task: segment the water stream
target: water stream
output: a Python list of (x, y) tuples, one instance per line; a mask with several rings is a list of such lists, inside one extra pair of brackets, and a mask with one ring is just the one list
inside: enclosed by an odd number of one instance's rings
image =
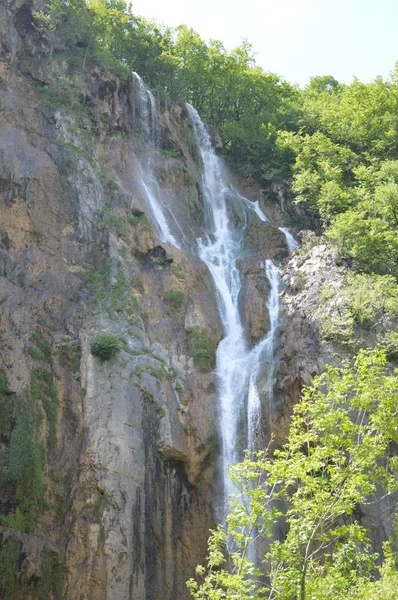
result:
[(133, 89), (138, 100), (134, 105), (136, 109), (134, 116), (134, 125), (136, 129), (140, 134), (147, 146), (144, 158), (140, 162), (137, 158), (139, 183), (145, 199), (152, 214), (154, 222), (158, 229), (159, 238), (164, 242), (169, 243), (180, 249), (180, 244), (172, 233), (166, 215), (167, 209), (164, 205), (161, 189), (156, 178), (154, 170), (154, 160), (157, 154), (156, 145), (158, 138), (159, 125), (158, 116), (158, 112), (155, 99), (153, 95), (145, 86), (141, 78), (137, 73), (133, 72)]
[(298, 244), (297, 240), (294, 237), (291, 233), (289, 229), (284, 227), (280, 227), (278, 228), (285, 236), (286, 242), (288, 247), (289, 253), (291, 253), (297, 248)]
[(212, 276), (217, 294), (218, 306), (224, 331), (224, 337), (219, 344), (217, 351), (216, 369), (218, 380), (218, 393), (219, 397), (222, 444), (222, 469), (224, 493), (226, 500), (233, 489), (228, 473), (228, 465), (236, 462), (238, 458), (236, 441), (238, 426), (244, 406), (245, 392), (248, 376), (248, 353), (244, 330), (239, 310), (238, 299), (241, 286), (240, 274), (236, 263), (242, 249), (243, 233), (233, 228), (227, 213), (226, 196), (230, 189), (223, 175), (220, 162), (213, 150), (209, 135), (197, 112), (192, 106), (187, 105), (203, 164), (203, 192), (208, 211), (207, 238), (198, 240), (200, 258), (206, 263)]
[(248, 398), (248, 448), (253, 451), (259, 448), (258, 442), (261, 437), (263, 429), (263, 425), (261, 421), (262, 415), (260, 397), (260, 392), (258, 388), (258, 378), (260, 365), (263, 371), (266, 366), (266, 385), (264, 390), (262, 390), (268, 402), (268, 410), (270, 422), (272, 418), (273, 407), (274, 371), (275, 373), (275, 343), (280, 314), (280, 299), (279, 295), (280, 281), (280, 270), (271, 260), (267, 260), (265, 264), (265, 271), (267, 279), (270, 285), (270, 293), (267, 303), (267, 307), (269, 311), (270, 323), (269, 331), (263, 339), (255, 346), (251, 352), (251, 358), (252, 368), (250, 374)]
[(244, 228), (236, 229), (228, 216), (226, 196), (232, 193), (257, 215), (262, 221), (268, 221), (257, 204), (253, 204), (234, 190), (226, 179), (221, 164), (212, 147), (210, 137), (196, 110), (188, 105), (188, 109), (203, 163), (203, 184), (204, 196), (211, 218), (207, 238), (199, 241), (199, 254), (210, 270), (217, 293), (218, 306), (224, 330), (224, 337), (218, 346), (216, 370), (218, 379), (218, 389), (221, 415), (222, 457), (222, 465), (224, 492), (224, 517), (229, 505), (228, 495), (234, 490), (228, 474), (228, 464), (234, 464), (239, 458), (238, 442), (242, 421), (247, 409), (247, 444), (251, 449), (255, 449), (256, 437), (260, 432), (262, 411), (258, 383), (259, 368), (265, 361), (268, 365), (266, 392), (271, 406), (272, 402), (274, 367), (273, 351), (279, 316), (279, 292), (280, 272), (270, 259), (265, 262), (265, 273), (270, 285), (270, 295), (267, 304), (270, 315), (270, 331), (254, 348), (249, 351), (239, 309), (239, 295), (241, 288), (241, 278), (237, 264), (243, 245), (245, 232)]

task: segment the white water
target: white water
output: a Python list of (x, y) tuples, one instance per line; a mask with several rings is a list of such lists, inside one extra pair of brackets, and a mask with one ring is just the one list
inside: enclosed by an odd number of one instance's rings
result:
[(285, 235), (286, 242), (288, 247), (289, 253), (291, 253), (297, 248), (298, 244), (296, 240), (290, 232), (288, 228), (282, 227), (277, 228)]
[(234, 194), (249, 210), (253, 212), (259, 217), (261, 221), (265, 222), (269, 222), (268, 218), (266, 216), (261, 209), (258, 201), (254, 202), (252, 202), (243, 196), (234, 188), (232, 188), (232, 190)]
[(162, 201), (162, 192), (154, 173), (153, 164), (153, 158), (156, 154), (156, 145), (158, 138), (159, 125), (158, 120), (158, 113), (155, 99), (152, 93), (146, 89), (142, 80), (138, 74), (133, 71), (133, 89), (137, 95), (138, 115), (138, 119), (135, 123), (148, 147), (144, 162), (137, 161), (139, 181), (143, 193), (158, 229), (158, 233), (161, 241), (171, 244), (180, 249), (180, 246), (175, 237), (171, 232), (167, 219), (165, 215), (166, 210)]
[(208, 133), (197, 112), (193, 107), (187, 105), (203, 163), (203, 185), (204, 197), (207, 204), (209, 220), (208, 236), (207, 240), (198, 240), (200, 257), (206, 264), (211, 272), (217, 293), (217, 300), (224, 331), (224, 337), (217, 348), (217, 363), (216, 367), (219, 384), (220, 411), (222, 446), (222, 464), (224, 495), (225, 500), (234, 489), (228, 475), (228, 465), (237, 462), (236, 436), (244, 401), (248, 367), (247, 358), (248, 354), (245, 337), (238, 306), (238, 298), (241, 287), (240, 274), (236, 264), (241, 249), (242, 233), (233, 231), (227, 214), (226, 197), (229, 188), (223, 177), (219, 160), (214, 153)]
[[(272, 395), (274, 368), (273, 359), (274, 342), (279, 319), (279, 270), (270, 260), (266, 260), (265, 273), (271, 288), (270, 296), (267, 304), (270, 314), (270, 332), (249, 352), (244, 331), (239, 310), (239, 294), (241, 287), (240, 275), (237, 265), (243, 242), (244, 230), (236, 231), (233, 227), (227, 213), (226, 196), (232, 192), (229, 182), (225, 180), (219, 160), (213, 150), (209, 135), (196, 110), (192, 106), (187, 105), (203, 163), (203, 188), (211, 223), (206, 241), (199, 240), (199, 254), (210, 270), (217, 293), (218, 305), (224, 330), (224, 337), (217, 348), (217, 373), (219, 384), (219, 396), (221, 413), (222, 465), (224, 492), (223, 517), (228, 509), (228, 496), (234, 489), (228, 474), (228, 465), (236, 462), (239, 457), (237, 440), (245, 409), (246, 397), (248, 402), (248, 444), (253, 450), (255, 446), (255, 437), (259, 430), (261, 418), (261, 404), (257, 381), (261, 363), (265, 359), (269, 364), (267, 379), (267, 391), (269, 403), (272, 404)], [(261, 209), (233, 190), (236, 197), (257, 214), (262, 221), (268, 221)]]
[(267, 379), (265, 392), (268, 400), (268, 407), (270, 420), (272, 419), (273, 403), (273, 382), (275, 366), (274, 355), (276, 334), (279, 322), (280, 308), (279, 288), (280, 284), (280, 271), (271, 260), (267, 260), (265, 267), (266, 276), (270, 285), (270, 294), (267, 303), (267, 307), (269, 311), (270, 323), (270, 329), (264, 339), (259, 342), (251, 352), (250, 362), (253, 366), (250, 374), (248, 400), (248, 444), (249, 450), (254, 450), (258, 447), (256, 442), (262, 431), (260, 394), (257, 382), (260, 366), (267, 365)]

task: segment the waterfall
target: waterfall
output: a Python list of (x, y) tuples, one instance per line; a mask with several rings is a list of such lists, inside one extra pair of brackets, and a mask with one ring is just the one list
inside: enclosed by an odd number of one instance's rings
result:
[[(203, 184), (204, 198), (207, 205), (209, 221), (207, 239), (198, 241), (200, 257), (208, 267), (213, 279), (217, 295), (218, 306), (224, 331), (224, 336), (217, 349), (216, 371), (218, 379), (222, 443), (222, 471), (225, 502), (233, 489), (228, 473), (228, 465), (236, 462), (238, 457), (236, 443), (238, 426), (244, 407), (245, 390), (248, 376), (248, 352), (243, 327), (239, 313), (238, 300), (241, 284), (240, 274), (236, 264), (243, 243), (242, 232), (233, 231), (227, 212), (226, 196), (230, 189), (223, 177), (220, 162), (213, 150), (208, 133), (196, 110), (192, 106), (187, 105), (203, 164)], [(227, 508), (227, 503), (223, 508), (223, 513)]]
[(268, 401), (269, 415), (272, 419), (273, 401), (273, 383), (275, 367), (274, 353), (275, 345), (275, 338), (279, 322), (280, 306), (279, 290), (280, 284), (280, 271), (271, 260), (266, 260), (265, 271), (267, 279), (270, 285), (270, 294), (267, 303), (270, 319), (270, 326), (269, 331), (265, 337), (252, 349), (250, 359), (253, 365), (250, 375), (248, 398), (248, 444), (249, 450), (253, 450), (257, 449), (256, 439), (262, 430), (260, 395), (257, 382), (260, 366), (267, 365), (266, 389), (265, 390)]
[(147, 144), (147, 151), (143, 160), (137, 160), (138, 170), (138, 180), (145, 199), (148, 205), (154, 221), (157, 227), (159, 236), (162, 241), (173, 245), (180, 249), (180, 245), (175, 237), (171, 232), (165, 213), (168, 209), (164, 206), (162, 199), (162, 192), (156, 178), (153, 166), (153, 158), (156, 157), (156, 145), (158, 141), (159, 124), (158, 119), (158, 112), (155, 99), (153, 95), (145, 86), (141, 78), (137, 73), (133, 72), (133, 89), (138, 100), (134, 105), (134, 126)]
[(291, 253), (297, 248), (298, 244), (298, 243), (290, 232), (288, 228), (282, 227), (277, 228), (285, 235), (286, 242), (288, 247), (289, 253)]
[(224, 176), (221, 163), (213, 150), (209, 135), (196, 110), (192, 106), (187, 105), (203, 164), (203, 189), (209, 215), (209, 226), (207, 238), (198, 240), (200, 258), (206, 263), (212, 276), (217, 294), (217, 300), (224, 331), (224, 337), (218, 346), (216, 370), (221, 414), (222, 464), (224, 495), (223, 518), (228, 510), (229, 502), (228, 497), (234, 489), (228, 474), (228, 465), (236, 462), (239, 458), (238, 440), (247, 400), (248, 426), (248, 446), (255, 449), (255, 435), (259, 432), (261, 417), (260, 395), (257, 383), (260, 367), (264, 360), (269, 364), (267, 374), (267, 390), (268, 400), (271, 405), (274, 371), (273, 350), (279, 315), (279, 290), (280, 272), (271, 260), (267, 260), (265, 266), (265, 274), (270, 284), (270, 295), (267, 304), (270, 315), (270, 331), (252, 350), (248, 349), (239, 309), (239, 295), (241, 288), (241, 279), (237, 264), (243, 245), (244, 228), (236, 231), (228, 216), (226, 199), (231, 193), (264, 222), (268, 220), (257, 203), (253, 204), (234, 190)]
[[(245, 447), (256, 448), (256, 439), (261, 430), (261, 405), (258, 384), (260, 370), (266, 364), (266, 387), (265, 392), (272, 412), (274, 365), (273, 355), (279, 316), (279, 292), (280, 272), (270, 259), (265, 262), (264, 275), (270, 284), (270, 294), (267, 304), (270, 316), (270, 330), (254, 348), (249, 349), (239, 307), (239, 297), (241, 289), (241, 277), (237, 263), (242, 254), (248, 211), (254, 212), (262, 222), (268, 222), (258, 203), (252, 203), (235, 190), (224, 172), (222, 162), (215, 154), (208, 131), (194, 108), (187, 104), (188, 111), (202, 162), (202, 185), (204, 201), (204, 235), (197, 240), (197, 247), (191, 248), (207, 266), (213, 279), (224, 336), (217, 348), (216, 369), (220, 418), (223, 501), (219, 517), (224, 520), (229, 508), (229, 497), (235, 490), (228, 473), (228, 466), (237, 462), (241, 457), (240, 452)], [(156, 155), (159, 127), (155, 100), (138, 75), (133, 73), (134, 86), (136, 98), (135, 111), (135, 127), (148, 145), (148, 151), (145, 159), (138, 160), (138, 176), (140, 185), (162, 240), (181, 248), (180, 243), (189, 245), (164, 198), (162, 191), (156, 179), (153, 165)], [(243, 207), (243, 227), (236, 227), (229, 215), (228, 205), (234, 202)], [(171, 232), (169, 224), (173, 224), (178, 240)], [(247, 438), (243, 439), (246, 429), (247, 417)]]
[(253, 212), (259, 217), (261, 221), (265, 222), (269, 222), (268, 218), (266, 216), (261, 209), (258, 201), (252, 202), (250, 201), (239, 193), (235, 188), (232, 188), (233, 193), (235, 197), (239, 199), (249, 210)]

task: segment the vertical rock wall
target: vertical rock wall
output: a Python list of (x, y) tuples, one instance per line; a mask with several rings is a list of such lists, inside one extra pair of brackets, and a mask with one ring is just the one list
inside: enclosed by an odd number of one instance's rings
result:
[[(3, 480), (2, 551), (17, 556), (13, 597), (37, 598), (46, 588), (49, 597), (75, 599), (187, 598), (185, 583), (196, 563), (203, 559), (209, 527), (214, 525), (216, 430), (214, 374), (200, 372), (195, 365), (188, 333), (197, 327), (206, 332), (214, 347), (221, 335), (212, 285), (203, 264), (172, 247), (161, 245), (139, 201), (134, 171), (143, 146), (131, 134), (131, 82), (122, 82), (99, 67), (91, 73), (86, 93), (92, 95), (94, 129), (83, 137), (73, 118), (46, 106), (30, 80), (10, 65), (8, 49), (0, 66), (0, 231), (1, 237), (0, 292), (2, 400), (30, 397), (34, 403), (29, 438), (40, 446), (42, 454), (36, 465), (40, 484), (33, 513), (21, 501), (22, 481)], [(190, 154), (189, 132), (180, 107), (163, 108), (163, 144), (175, 150), (159, 154), (157, 168), (176, 198), (182, 219), (200, 210), (198, 171)], [(107, 362), (93, 356), (89, 346), (97, 334), (106, 332), (122, 339), (122, 349)], [(6, 459), (10, 460), (18, 418), (7, 425), (1, 440)], [(95, 134), (95, 122), (108, 120), (107, 132)]]

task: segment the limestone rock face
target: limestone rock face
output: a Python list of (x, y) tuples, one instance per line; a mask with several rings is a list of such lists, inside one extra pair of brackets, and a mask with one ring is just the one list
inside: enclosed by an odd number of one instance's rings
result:
[[(283, 305), (283, 314), (277, 350), (279, 361), (278, 375), (275, 379), (275, 401), (271, 415), (267, 409), (264, 418), (270, 431), (274, 432), (276, 445), (281, 445), (287, 436), (292, 409), (300, 397), (303, 387), (310, 384), (314, 376), (323, 373), (326, 365), (339, 366), (345, 360), (350, 360), (356, 348), (374, 346), (375, 330), (369, 340), (369, 331), (360, 327), (354, 328), (352, 346), (330, 334), (330, 324), (340, 320), (344, 314), (344, 308), (346, 300), (343, 290), (348, 270), (342, 263), (338, 253), (326, 243), (321, 241), (306, 252), (294, 253), (284, 265), (283, 278), (285, 288), (282, 295)], [(396, 499), (384, 498), (372, 505), (361, 506), (358, 510), (361, 522), (367, 529), (375, 549), (381, 551), (382, 545), (394, 532), (394, 518)], [(378, 327), (384, 327), (389, 330), (391, 323), (383, 323)]]
[(307, 254), (294, 254), (285, 264), (282, 278), (285, 286), (283, 294), (283, 317), (279, 343), (280, 362), (278, 383), (276, 411), (272, 417), (272, 429), (276, 432), (278, 444), (282, 442), (288, 431), (291, 410), (299, 398), (303, 386), (310, 384), (313, 376), (322, 373), (326, 364), (337, 364), (341, 359), (341, 352), (336, 356), (332, 345), (321, 336), (321, 323), (325, 316), (325, 301), (322, 294), (323, 286), (333, 286), (338, 290), (342, 283), (346, 268), (337, 264), (336, 256), (326, 243), (314, 246)]
[[(1, 376), (5, 378), (7, 397), (14, 399), (40, 388), (36, 401), (33, 435), (39, 439), (45, 458), (40, 476), (45, 486), (38, 500), (39, 512), (25, 534), (3, 527), (0, 532), (3, 547), (15, 543), (21, 552), (22, 568), (30, 587), (25, 597), (36, 598), (45, 577), (44, 556), (50, 556), (53, 565), (62, 563), (66, 577), (65, 598), (136, 600), (187, 597), (185, 583), (204, 556), (209, 527), (214, 526), (217, 430), (214, 375), (196, 370), (186, 333), (199, 325), (216, 344), (222, 335), (212, 284), (207, 269), (194, 258), (167, 244), (162, 244), (141, 203), (134, 173), (143, 150), (131, 139), (116, 136), (113, 127), (130, 127), (131, 118), (115, 77), (97, 68), (89, 80), (94, 100), (93, 119), (108, 120), (107, 133), (83, 139), (71, 116), (45, 109), (31, 82), (9, 63), (0, 61), (0, 264)], [(164, 144), (180, 148), (181, 159), (159, 154), (156, 165), (176, 200), (181, 222), (195, 213), (200, 230), (198, 170), (190, 151), (189, 130), (183, 107), (170, 107), (162, 115)], [(94, 356), (89, 348), (96, 335), (106, 333), (122, 339), (120, 352), (107, 361)], [(13, 490), (1, 511), (13, 516), (20, 503)], [(167, 301), (167, 292), (180, 292), (178, 304)]]

